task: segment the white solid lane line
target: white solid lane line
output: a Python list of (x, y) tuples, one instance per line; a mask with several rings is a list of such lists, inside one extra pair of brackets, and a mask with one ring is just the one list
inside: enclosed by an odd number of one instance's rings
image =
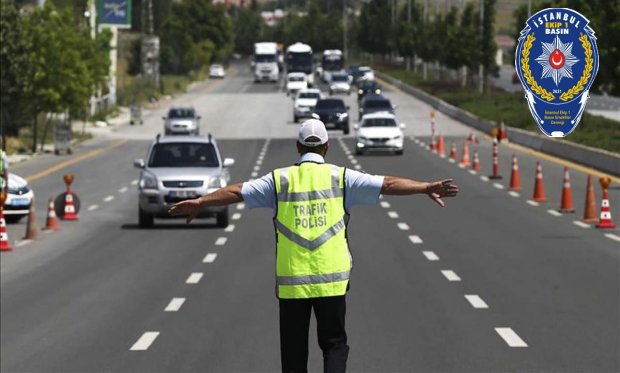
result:
[(186, 281), (187, 284), (196, 284), (200, 281), (203, 276), (203, 273), (197, 272), (193, 272), (195, 273), (190, 274)]
[(504, 340), (508, 345), (510, 347), (529, 347), (511, 328), (507, 327), (499, 327), (494, 329)]
[(227, 237), (220, 237), (216, 240), (215, 245), (220, 246), (224, 245), (227, 241)]
[(620, 242), (620, 236), (618, 236), (614, 234), (610, 233), (605, 233), (604, 236), (612, 240)]
[(136, 179), (131, 181), (131, 185), (135, 186), (136, 185), (137, 185), (139, 181)]
[(241, 202), (242, 203), (238, 203), (236, 207), (238, 211), (239, 210), (243, 210), (245, 207), (245, 203)]
[(123, 187), (119, 189), (118, 192), (121, 193), (125, 193), (128, 189), (127, 187)]
[(113, 200), (114, 198), (115, 197), (111, 195), (109, 196), (108, 196), (104, 198), (104, 202), (109, 202)]
[(498, 183), (495, 183), (492, 185), (496, 188), (502, 190), (500, 189), (504, 189), (504, 186), (503, 185)]
[(158, 336), (159, 336), (160, 332), (155, 331), (151, 331), (149, 332), (145, 332), (134, 344), (130, 349), (130, 351), (143, 351), (148, 350), (148, 349)]
[(173, 298), (167, 306), (164, 311), (167, 312), (175, 312), (179, 311), (179, 310), (185, 301), (187, 299), (183, 298)]
[(217, 257), (217, 253), (209, 253), (204, 257), (203, 262), (204, 263), (213, 263)]
[(409, 239), (413, 244), (419, 244), (423, 243), (423, 240), (417, 235), (411, 235), (410, 234)]
[(454, 271), (450, 270), (441, 270), (441, 273), (445, 276), (448, 281), (454, 282), (461, 281), (461, 279)]
[(398, 213), (395, 211), (389, 211), (388, 214), (389, 217), (395, 219), (399, 217)]
[(560, 212), (550, 209), (546, 211), (549, 213), (549, 214), (557, 217), (558, 216), (562, 216), (562, 214)]
[(573, 225), (574, 224), (582, 228), (589, 228), (592, 227), (588, 224), (584, 222), (580, 221), (573, 221)]
[(234, 213), (231, 218), (233, 219), (231, 220), (239, 220), (241, 217), (241, 213)]
[(99, 206), (95, 204), (96, 205), (90, 205), (87, 209), (88, 211), (92, 211), (98, 208)]
[(230, 224), (223, 230), (226, 232), (233, 232), (235, 228), (235, 225), (234, 224)]
[(539, 206), (539, 203), (535, 201), (531, 200), (528, 200), (526, 201), (529, 205), (534, 206)]
[(518, 197), (521, 195), (518, 192), (514, 191), (509, 191), (508, 194), (513, 197)]
[(465, 295), (465, 297), (474, 308), (479, 309), (485, 309), (489, 308), (485, 301), (477, 295)]
[(439, 257), (432, 251), (422, 251), (423, 255), (430, 261), (438, 261), (439, 259)]
[(408, 230), (410, 229), (407, 223), (401, 222), (402, 223), (398, 223), (398, 225), (397, 225), (400, 230)]
[(488, 182), (489, 181), (489, 177), (485, 176), (481, 176), (480, 179), (485, 182)]
[(381, 203), (380, 201), (381, 207), (386, 208), (390, 208), (390, 206), (391, 206), (389, 202), (385, 201), (381, 201)]

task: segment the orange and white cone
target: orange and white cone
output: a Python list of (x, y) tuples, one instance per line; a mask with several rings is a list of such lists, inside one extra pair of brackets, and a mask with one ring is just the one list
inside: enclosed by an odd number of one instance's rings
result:
[(23, 239), (27, 240), (31, 240), (36, 238), (37, 236), (37, 231), (35, 226), (36, 222), (35, 203), (34, 197), (33, 197), (29, 211), (28, 218), (26, 226), (26, 230), (25, 235)]
[(78, 217), (75, 210), (74, 201), (73, 195), (69, 189), (65, 195), (65, 202), (64, 213), (62, 217), (63, 220), (78, 220)]
[(499, 141), (508, 143), (508, 139), (507, 132), (505, 125), (503, 121), (501, 121), (500, 126), (499, 137)]
[(6, 224), (4, 216), (3, 210), (4, 209), (0, 208), (0, 251), (12, 251), (9, 240), (8, 239), (8, 235), (6, 229)]
[(594, 188), (592, 181), (592, 176), (588, 174), (586, 196), (584, 212), (583, 221), (592, 223), (598, 221), (596, 214), (597, 209)]
[(58, 226), (53, 197), (49, 199), (48, 207), (48, 211), (47, 216), (46, 223), (45, 227), (42, 228), (43, 230), (56, 231), (58, 230)]
[(437, 146), (435, 138), (435, 134), (433, 133), (431, 137), (431, 142), (429, 146), (431, 152), (436, 153), (437, 153)]
[(456, 144), (453, 142), (451, 146), (450, 154), (449, 157), (452, 162), (455, 162), (456, 160), (457, 155)]
[(478, 145), (478, 141), (477, 137), (474, 132), (470, 132), (470, 134), (468, 138), (468, 141), (472, 144)]
[(546, 200), (543, 178), (542, 169), (540, 162), (537, 162), (536, 169), (536, 174), (534, 190), (533, 201), (540, 202), (545, 202)]
[(616, 226), (612, 220), (610, 207), (607, 188), (603, 189), (603, 195), (602, 199), (600, 217), (599, 221), (596, 225), (596, 228), (611, 229), (615, 228)]
[(446, 154), (445, 150), (445, 146), (444, 139), (441, 133), (440, 133), (438, 137), (437, 151), (438, 155), (442, 158), (445, 158)]
[(459, 166), (462, 167), (468, 167), (471, 165), (469, 153), (468, 144), (466, 140), (464, 143), (461, 160)]
[(564, 176), (562, 193), (561, 204), (559, 211), (563, 213), (574, 213), (575, 211), (573, 206), (572, 195), (572, 191), (570, 181), (570, 176), (568, 168), (564, 166)]
[(495, 137), (493, 140), (492, 156), (492, 160), (493, 164), (492, 165), (492, 169), (493, 173), (488, 177), (491, 179), (502, 179), (502, 177), (499, 173), (499, 156), (498, 141)]
[(510, 183), (510, 190), (517, 191), (521, 191), (520, 174), (517, 158), (516, 155), (513, 154), (512, 159), (512, 167)]
[(480, 171), (481, 167), (479, 157), (477, 150), (474, 151), (474, 156), (472, 165), (471, 169), (477, 172)]

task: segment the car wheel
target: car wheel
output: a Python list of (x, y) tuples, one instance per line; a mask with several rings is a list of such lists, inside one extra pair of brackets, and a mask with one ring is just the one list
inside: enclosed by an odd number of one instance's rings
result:
[(363, 155), (364, 154), (362, 150), (361, 149), (357, 149), (356, 147), (355, 154), (359, 156), (359, 155)]
[(343, 127), (343, 133), (344, 135), (348, 135), (350, 132), (349, 126), (348, 123)]
[(228, 207), (226, 207), (223, 212), (217, 213), (216, 217), (217, 221), (217, 226), (223, 228), (227, 227), (229, 223), (229, 216)]
[(170, 135), (170, 131), (166, 129), (164, 132), (165, 135)]
[(298, 116), (294, 115), (294, 123), (297, 123), (299, 120)]
[(394, 153), (397, 155), (403, 155), (403, 150), (401, 149), (402, 150), (398, 150)]
[(5, 215), (5, 219), (7, 223), (17, 223), (22, 219), (23, 215)]
[(141, 207), (139, 207), (139, 209), (138, 224), (140, 228), (149, 228), (153, 226), (154, 224), (154, 216), (144, 211), (143, 211)]

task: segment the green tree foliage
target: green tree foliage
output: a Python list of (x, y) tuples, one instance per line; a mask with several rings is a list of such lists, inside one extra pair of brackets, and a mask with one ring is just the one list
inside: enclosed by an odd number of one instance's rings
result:
[(239, 53), (247, 55), (253, 53), (253, 44), (259, 40), (257, 40), (261, 33), (261, 23), (262, 21), (258, 12), (248, 9), (243, 8), (236, 11), (234, 22), (235, 42), (235, 50)]
[(308, 8), (308, 14), (304, 16), (299, 16), (295, 14), (289, 14), (284, 21), (284, 43), (288, 45), (298, 42), (303, 42), (311, 45), (314, 50), (320, 51), (326, 49), (343, 48), (343, 37), (342, 16), (341, 9), (333, 9), (328, 13), (324, 13), (317, 2), (311, 2)]
[[(388, 54), (391, 50), (387, 41), (391, 39), (392, 34), (391, 19), (391, 10), (388, 1), (382, 0), (372, 0), (362, 7), (359, 18), (360, 28), (358, 34), (358, 43), (362, 49), (370, 53), (382, 55)], [(422, 37), (420, 46), (422, 51), (425, 37)]]
[(172, 4), (170, 15), (164, 20), (161, 29), (161, 72), (166, 73), (185, 74), (192, 70), (196, 70), (214, 60), (221, 61), (227, 59), (233, 51), (234, 45), (234, 35), (232, 21), (222, 6), (214, 6), (211, 2), (200, 0), (190, 0)]
[(484, 67), (486, 74), (488, 74), (489, 70), (496, 67), (495, 58), (497, 50), (497, 46), (495, 42), (495, 32), (494, 28), (496, 12), (495, 5), (497, 0), (484, 0), (484, 14), (482, 27), (481, 46), (481, 62)]

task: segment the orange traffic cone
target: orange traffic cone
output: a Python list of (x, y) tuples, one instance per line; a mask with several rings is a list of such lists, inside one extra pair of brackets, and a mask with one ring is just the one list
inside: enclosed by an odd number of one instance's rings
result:
[(64, 213), (62, 217), (63, 220), (78, 220), (78, 217), (75, 211), (74, 200), (73, 195), (69, 189), (65, 195), (65, 202)]
[(616, 227), (612, 220), (609, 201), (608, 196), (608, 188), (611, 183), (611, 179), (607, 177), (605, 178), (601, 178), (599, 179), (603, 192), (601, 207), (600, 217), (599, 221), (596, 225), (596, 228), (604, 228), (604, 229)]
[(499, 173), (499, 157), (498, 142), (497, 138), (494, 138), (493, 141), (492, 155), (493, 159), (492, 160), (493, 164), (492, 166), (493, 174), (488, 177), (491, 179), (502, 179), (502, 177)]
[(46, 222), (46, 226), (41, 229), (46, 230), (54, 231), (58, 230), (57, 218), (56, 216), (54, 203), (53, 198), (50, 197), (48, 206), (48, 210)]
[(35, 203), (34, 197), (33, 196), (28, 216), (28, 218), (26, 226), (26, 231), (25, 235), (23, 239), (27, 239), (31, 240), (36, 238), (37, 236), (37, 231), (35, 227), (36, 222)]
[(520, 173), (517, 159), (516, 155), (513, 154), (512, 159), (512, 167), (510, 183), (510, 190), (517, 191), (521, 190), (520, 177)]
[(564, 177), (562, 193), (561, 204), (559, 211), (563, 213), (574, 213), (575, 211), (572, 200), (572, 193), (570, 181), (570, 176), (568, 168), (564, 166)]
[(471, 165), (470, 161), (468, 145), (467, 141), (465, 141), (462, 153), (462, 155), (460, 163), (460, 167), (467, 167)]
[(499, 137), (499, 141), (502, 142), (508, 142), (507, 131), (505, 127), (504, 121), (501, 121), (500, 126)]
[(438, 155), (442, 158), (445, 158), (446, 154), (445, 153), (445, 145), (443, 136), (442, 136), (440, 132), (438, 139), (437, 150)]
[(474, 153), (474, 157), (472, 166), (471, 169), (478, 172), (481, 169), (479, 157), (477, 150), (475, 150)]
[(599, 220), (596, 216), (596, 200), (594, 191), (594, 187), (592, 183), (592, 179), (591, 175), (588, 175), (587, 184), (586, 200), (585, 201), (584, 215), (582, 220), (586, 222), (596, 222)]
[(6, 198), (6, 192), (0, 192), (0, 251), (12, 251), (9, 240), (8, 239), (8, 235), (6, 229), (6, 224), (3, 211), (4, 205)]
[(471, 132), (470, 133), (468, 139), (467, 139), (470, 143), (478, 145), (478, 141), (477, 137), (473, 131)]
[(453, 142), (452, 141), (451, 149), (449, 157), (452, 162), (455, 162), (456, 160), (457, 155), (456, 152), (456, 144)]
[(546, 201), (543, 178), (542, 169), (540, 162), (537, 162), (536, 169), (536, 174), (534, 190), (533, 200), (537, 202), (542, 202)]

